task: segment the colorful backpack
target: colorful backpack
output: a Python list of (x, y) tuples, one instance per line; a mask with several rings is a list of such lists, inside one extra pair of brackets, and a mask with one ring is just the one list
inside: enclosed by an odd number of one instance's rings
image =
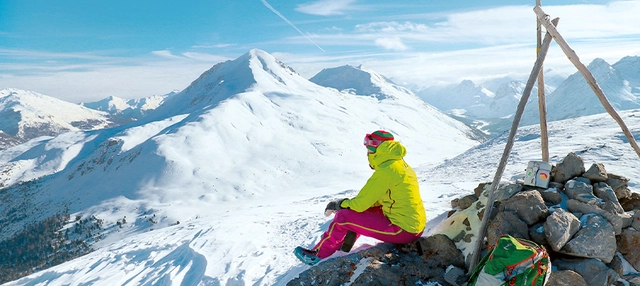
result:
[(513, 237), (509, 235), (503, 235), (499, 239), (495, 247), (486, 254), (480, 261), (471, 274), (468, 286), (522, 286), (526, 285), (537, 286), (545, 285), (551, 272), (551, 264), (549, 256), (545, 248), (531, 241)]

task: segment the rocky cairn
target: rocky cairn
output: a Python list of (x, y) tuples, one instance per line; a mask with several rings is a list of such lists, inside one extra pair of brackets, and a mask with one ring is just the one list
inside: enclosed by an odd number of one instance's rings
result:
[[(498, 188), (481, 255), (491, 248), (503, 233), (533, 241), (545, 247), (550, 255), (553, 268), (548, 285), (594, 286), (599, 285), (640, 285), (640, 277), (636, 270), (640, 268), (640, 193), (631, 192), (628, 186), (629, 179), (619, 175), (608, 173), (602, 163), (593, 163), (587, 170), (582, 157), (570, 152), (563, 160), (552, 168), (550, 185), (545, 189), (523, 185), (521, 181), (502, 183)], [(470, 271), (468, 267), (492, 183), (480, 183), (473, 193), (452, 201), (452, 212), (431, 232), (435, 234), (406, 245), (380, 244), (365, 250), (330, 259), (310, 268), (286, 285), (465, 285)]]

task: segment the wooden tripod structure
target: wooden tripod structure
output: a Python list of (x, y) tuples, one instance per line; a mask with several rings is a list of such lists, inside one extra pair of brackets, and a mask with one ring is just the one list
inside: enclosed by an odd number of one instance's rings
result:
[[(537, 58), (524, 90), (515, 114), (509, 136), (500, 162), (492, 183), (474, 250), (470, 262), (470, 270), (473, 270), (477, 265), (486, 233), (487, 224), (490, 218), (498, 186), (505, 169), (507, 161), (515, 140), (515, 136), (527, 102), (537, 77), (538, 85), (541, 133), (542, 156), (544, 161), (549, 162), (548, 139), (546, 121), (546, 107), (544, 95), (544, 85), (542, 71), (542, 66), (548, 50), (552, 38), (556, 41), (568, 58), (576, 67), (586, 80), (606, 110), (620, 126), (628, 141), (640, 158), (640, 148), (626, 125), (613, 107), (609, 102), (604, 93), (587, 67), (581, 63), (578, 57), (556, 29), (558, 18), (550, 21), (548, 15), (544, 13), (540, 6), (540, 0), (537, 0), (537, 4), (533, 9), (537, 17), (538, 27), (538, 43)], [(546, 27), (546, 33), (543, 41), (540, 44), (541, 26)]]

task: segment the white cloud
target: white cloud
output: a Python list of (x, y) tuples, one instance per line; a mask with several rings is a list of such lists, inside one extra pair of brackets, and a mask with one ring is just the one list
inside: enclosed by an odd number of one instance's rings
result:
[(180, 57), (172, 54), (169, 50), (161, 50), (157, 51), (153, 51), (151, 52), (152, 54), (163, 58), (172, 59), (180, 59)]
[(183, 56), (190, 59), (206, 62), (222, 62), (230, 59), (227, 57), (216, 55), (204, 53), (188, 52), (184, 52), (186, 53), (182, 53)]
[(424, 24), (420, 24), (409, 22), (400, 23), (394, 21), (390, 22), (376, 22), (356, 25), (355, 30), (356, 32), (377, 33), (383, 33), (406, 32), (428, 32), (428, 27)]
[(400, 51), (404, 51), (408, 49), (407, 47), (398, 36), (393, 38), (379, 38), (375, 40), (375, 44), (388, 50)]
[(341, 15), (345, 13), (345, 11), (354, 9), (353, 2), (354, 4), (355, 0), (321, 0), (315, 2), (304, 4), (299, 4), (295, 10), (303, 13), (322, 16)]
[(213, 44), (211, 45), (195, 45), (191, 47), (194, 48), (204, 48), (208, 49), (215, 48), (225, 48), (230, 47), (237, 46), (237, 44)]

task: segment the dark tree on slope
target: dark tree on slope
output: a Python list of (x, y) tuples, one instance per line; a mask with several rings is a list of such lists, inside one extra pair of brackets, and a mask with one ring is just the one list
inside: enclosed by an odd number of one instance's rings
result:
[(102, 226), (102, 221), (92, 216), (86, 219), (78, 221), (71, 232), (75, 238), (69, 240), (70, 233), (69, 229), (62, 230), (65, 225), (69, 223), (69, 213), (61, 213), (28, 226), (24, 230), (7, 240), (0, 242), (0, 284), (15, 280), (40, 270), (54, 266), (86, 254), (92, 251), (85, 239), (91, 238), (89, 234), (91, 230), (99, 230)]

